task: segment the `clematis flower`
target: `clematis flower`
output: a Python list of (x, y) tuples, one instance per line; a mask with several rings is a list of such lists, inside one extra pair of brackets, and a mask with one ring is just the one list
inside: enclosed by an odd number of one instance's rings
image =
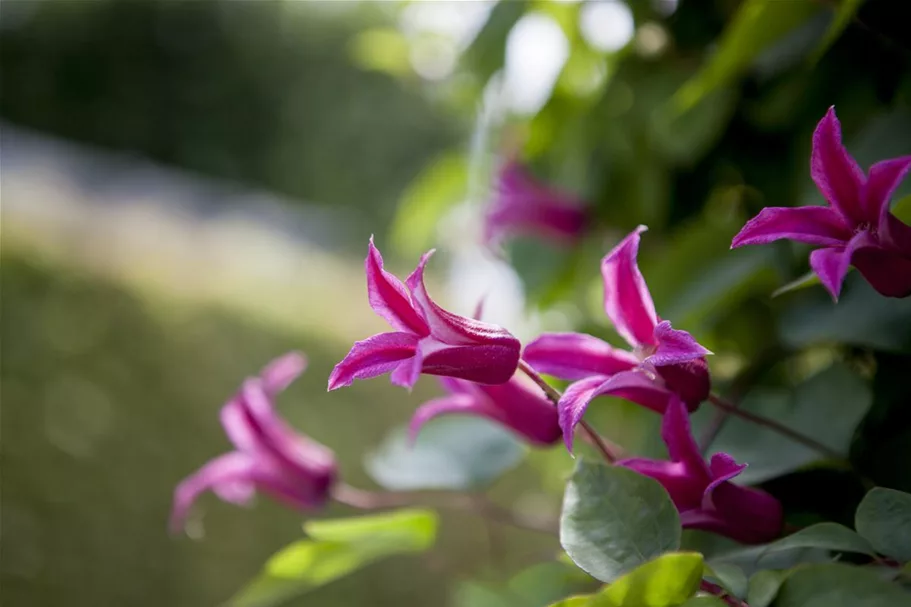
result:
[(259, 377), (246, 379), (238, 393), (222, 408), (220, 418), (225, 431), (236, 450), (215, 458), (180, 483), (175, 490), (170, 528), (176, 532), (181, 529), (192, 505), (201, 493), (210, 489), (225, 501), (241, 505), (248, 503), (258, 490), (295, 509), (312, 510), (320, 508), (326, 501), (336, 477), (336, 462), (332, 451), (293, 430), (276, 413), (273, 400), (290, 383), (306, 368), (306, 359), (299, 353), (290, 353), (268, 364)]
[(591, 335), (572, 333), (546, 333), (527, 346), (524, 353), (525, 360), (538, 371), (576, 382), (568, 387), (558, 405), (560, 421), (567, 447), (571, 449), (575, 426), (580, 422), (590, 402), (599, 395), (612, 395), (632, 401), (658, 412), (663, 412), (672, 398), (679, 397), (694, 411), (710, 391), (710, 379), (705, 358), (711, 352), (697, 343), (688, 332), (673, 329), (670, 322), (659, 320), (650, 294), (636, 262), (640, 236), (647, 228), (640, 225), (603, 258), (601, 268), (604, 284), (604, 310), (619, 334), (632, 346), (632, 351), (620, 350)]
[(405, 283), (383, 269), (383, 258), (371, 239), (365, 264), (369, 302), (374, 311), (388, 322), (396, 331), (376, 335), (355, 344), (349, 353), (332, 371), (328, 384), (329, 391), (351, 384), (354, 379), (368, 379), (391, 371), (391, 383), (409, 388), (413, 386), (421, 373), (459, 378), (486, 384), (506, 383), (517, 369), (521, 344), (513, 335), (501, 327), (453, 314), (441, 308), (430, 298), (423, 281), (424, 267), (434, 251), (426, 253)]
[(811, 160), (811, 176), (827, 202), (827, 206), (783, 207), (767, 207), (745, 225), (732, 241), (732, 248), (786, 239), (821, 246), (810, 254), (810, 265), (834, 299), (838, 299), (844, 278), (850, 265), (855, 266), (875, 290), (886, 297), (903, 297), (911, 295), (911, 226), (906, 225), (890, 212), (890, 198), (911, 167), (911, 155), (874, 163), (866, 176), (842, 144), (840, 124), (832, 106), (818, 125), (813, 136)]
[(736, 485), (730, 482), (746, 468), (746, 464), (737, 464), (729, 454), (715, 453), (707, 465), (704, 460), (692, 435), (686, 406), (678, 399), (673, 399), (667, 407), (662, 424), (662, 437), (668, 449), (670, 461), (662, 461), (643, 458), (633, 458), (622, 460), (617, 463), (658, 481), (665, 487), (679, 512), (683, 527), (709, 531), (726, 536), (742, 543), (762, 543), (775, 539), (780, 533), (783, 520), (782, 506), (778, 500), (761, 490)]
[(557, 442), (562, 434), (558, 421), (557, 411), (553, 404), (542, 394), (541, 390), (522, 375), (516, 374), (508, 382), (498, 385), (484, 385), (453, 378), (440, 378), (442, 385), (449, 395), (426, 402), (418, 408), (409, 425), (410, 439), (415, 440), (424, 424), (439, 415), (454, 414), (464, 414), (484, 417), (504, 426), (534, 445), (547, 446)]
[(587, 226), (589, 215), (584, 202), (571, 194), (558, 190), (538, 181), (518, 162), (512, 160), (505, 163), (499, 172), (494, 198), (485, 215), (484, 239), (487, 247), (497, 247), (507, 236), (521, 234), (534, 235), (561, 244), (572, 244), (583, 234)]

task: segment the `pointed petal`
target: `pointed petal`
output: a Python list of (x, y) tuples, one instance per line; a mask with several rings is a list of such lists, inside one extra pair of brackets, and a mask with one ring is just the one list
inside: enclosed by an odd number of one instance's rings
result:
[(858, 233), (844, 247), (819, 249), (811, 252), (810, 257), (810, 266), (819, 277), (823, 285), (830, 293), (836, 302), (838, 299), (844, 278), (852, 261), (855, 251), (860, 247), (871, 247), (876, 248), (876, 244), (866, 230)]
[(656, 366), (671, 365), (702, 358), (713, 353), (700, 345), (687, 331), (673, 329), (670, 322), (665, 320), (659, 323), (656, 327), (654, 334), (658, 342), (658, 346), (655, 352), (642, 361)]
[[(487, 347), (485, 357), (498, 356), (496, 360), (490, 358), (489, 362), (503, 368), (512, 368), (502, 381), (506, 381), (511, 377), (517, 366), (521, 344), (512, 334), (499, 326), (453, 314), (439, 307), (430, 297), (424, 284), (423, 275), (426, 264), (434, 251), (430, 251), (423, 256), (414, 272), (407, 278), (406, 283), (412, 294), (418, 309), (430, 328), (430, 333), (436, 342), (453, 346), (481, 345)], [(432, 356), (425, 352), (425, 366)]]
[(526, 346), (523, 357), (536, 371), (569, 380), (576, 380), (595, 375), (612, 375), (618, 372), (631, 369), (639, 363), (636, 357), (633, 353), (614, 348), (606, 342), (590, 335), (577, 333), (545, 333)]
[(667, 446), (670, 457), (673, 461), (682, 463), (690, 474), (702, 478), (702, 487), (706, 486), (711, 480), (709, 468), (706, 464), (692, 434), (689, 415), (683, 402), (677, 398), (672, 398), (668, 404), (664, 416), (661, 432), (662, 439)]
[(290, 352), (269, 363), (263, 370), (260, 375), (263, 383), (263, 387), (267, 394), (272, 397), (284, 390), (290, 384), (306, 369), (307, 363), (306, 357), (301, 352)]
[(341, 362), (337, 364), (330, 375), (328, 386), (329, 391), (349, 385), (356, 379), (365, 379), (374, 377), (393, 370), (399, 362), (415, 356), (419, 338), (409, 333), (395, 333), (379, 334), (355, 343), (351, 350)]
[(231, 452), (211, 460), (196, 472), (182, 481), (175, 489), (170, 522), (171, 531), (176, 534), (181, 531), (192, 506), (201, 493), (214, 488), (222, 500), (241, 505), (248, 503), (256, 491), (252, 479), (252, 472), (255, 466), (254, 460), (248, 455), (238, 452)]
[(431, 375), (449, 376), (483, 384), (500, 384), (509, 380), (515, 372), (518, 364), (520, 343), (516, 340), (515, 342), (458, 346), (446, 346), (433, 349), (424, 355), (422, 372)]
[(813, 135), (811, 162), (811, 176), (818, 188), (825, 198), (845, 219), (849, 225), (856, 225), (863, 222), (864, 213), (860, 203), (865, 179), (861, 169), (842, 144), (841, 128), (833, 106), (819, 123)]
[(393, 384), (406, 388), (410, 391), (417, 381), (421, 373), (423, 364), (423, 355), (419, 346), (413, 357), (405, 360), (398, 364), (391, 374), (390, 379)]
[(639, 226), (602, 259), (601, 269), (604, 285), (604, 304), (606, 313), (618, 332), (631, 346), (656, 345), (653, 333), (658, 320), (652, 299), (643, 277), (638, 269), (637, 256), (641, 233), (648, 229), (644, 226)]
[(641, 371), (625, 371), (612, 376), (593, 376), (571, 384), (564, 393), (558, 405), (559, 420), (567, 447), (572, 451), (573, 432), (575, 427), (581, 420), (591, 400), (600, 395), (610, 395), (625, 399), (662, 413), (673, 398), (673, 393), (660, 386)]
[(864, 187), (862, 199), (866, 221), (882, 230), (887, 217), (890, 213), (890, 201), (894, 192), (906, 176), (911, 168), (911, 155), (908, 155), (879, 162), (871, 166), (867, 181)]
[(819, 206), (793, 207), (766, 207), (755, 217), (748, 221), (732, 241), (732, 248), (754, 244), (765, 244), (776, 240), (783, 239), (823, 246), (834, 246), (841, 245), (850, 238), (851, 232), (840, 215), (831, 208)]
[(428, 335), (429, 330), (422, 318), (415, 310), (408, 292), (400, 280), (383, 269), (383, 259), (379, 251), (375, 246), (371, 235), (368, 247), (368, 255), (365, 261), (369, 302), (374, 311), (398, 331), (415, 333), (420, 336)]
[(672, 500), (679, 511), (683, 511), (698, 507), (700, 503), (704, 481), (699, 475), (692, 475), (682, 463), (655, 460), (644, 458), (632, 458), (619, 461), (615, 465), (624, 466), (658, 481), (668, 492)]
[(707, 509), (713, 507), (712, 495), (715, 489), (739, 475), (743, 470), (747, 468), (747, 464), (738, 464), (729, 454), (723, 453), (717, 453), (712, 456), (709, 467), (711, 475), (713, 479), (705, 489), (702, 500), (702, 507)]
[(408, 437), (410, 442), (414, 443), (423, 425), (437, 416), (457, 413), (478, 415), (500, 421), (496, 416), (496, 412), (485, 406), (484, 401), (466, 394), (455, 394), (427, 401), (416, 410), (408, 426)]

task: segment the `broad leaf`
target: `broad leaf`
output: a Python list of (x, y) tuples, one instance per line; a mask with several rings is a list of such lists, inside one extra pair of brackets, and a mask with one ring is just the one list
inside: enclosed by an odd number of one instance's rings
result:
[(344, 576), (380, 558), (391, 555), (423, 552), (433, 544), (436, 535), (437, 519), (434, 512), (423, 510), (402, 510), (393, 512), (361, 517), (307, 522), (304, 527), (310, 538), (291, 543), (268, 560), (259, 576), (230, 600), (229, 604), (238, 607), (263, 607), (275, 605)]
[(611, 582), (640, 565), (666, 552), (679, 548), (681, 531), (679, 516), (665, 489), (656, 481), (625, 468), (605, 466), (580, 459), (566, 489), (561, 519), (560, 538), (562, 546), (577, 565), (594, 577), (606, 582)]
[(706, 565), (706, 575), (716, 580), (722, 586), (732, 594), (738, 597), (742, 597), (746, 596), (748, 580), (746, 575), (740, 567), (733, 563), (719, 562), (710, 566)]
[(786, 573), (772, 570), (765, 570), (755, 573), (749, 580), (747, 595), (746, 600), (750, 607), (768, 607), (775, 598), (786, 576)]
[(368, 454), (365, 459), (365, 467), (372, 478), (386, 488), (394, 490), (433, 489), (467, 489), (486, 484), (517, 464), (524, 457), (525, 449), (507, 430), (485, 419), (470, 417), (444, 417), (433, 420), (424, 426), (414, 445), (409, 443), (404, 427), (393, 431), (376, 451)]
[(866, 538), (877, 552), (896, 559), (903, 563), (911, 561), (911, 494), (885, 488), (878, 487), (871, 490), (863, 499), (856, 512), (855, 525), (859, 534)]
[(783, 582), (774, 607), (911, 607), (911, 595), (903, 591), (897, 586), (881, 579), (874, 573), (858, 567), (842, 564), (830, 563), (828, 564), (809, 565), (797, 569)]

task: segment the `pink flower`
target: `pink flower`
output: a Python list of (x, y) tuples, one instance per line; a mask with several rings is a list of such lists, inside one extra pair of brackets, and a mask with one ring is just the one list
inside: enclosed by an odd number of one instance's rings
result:
[(561, 425), (568, 448), (572, 448), (574, 429), (582, 418), (591, 400), (600, 395), (611, 395), (627, 399), (662, 413), (672, 398), (680, 397), (692, 411), (706, 398), (710, 389), (710, 379), (705, 358), (710, 352), (702, 346), (687, 332), (673, 329), (669, 321), (661, 321), (657, 316), (652, 299), (636, 262), (640, 235), (647, 227), (639, 226), (603, 258), (601, 268), (604, 284), (604, 299), (605, 311), (619, 333), (632, 347), (632, 351), (620, 350), (593, 336), (575, 333), (551, 333), (542, 335), (525, 348), (524, 359), (538, 371), (569, 380), (578, 380), (567, 388), (558, 406)]
[(426, 253), (405, 283), (383, 269), (383, 260), (371, 237), (365, 264), (369, 302), (374, 311), (388, 322), (397, 331), (375, 335), (355, 344), (349, 353), (331, 372), (328, 387), (329, 391), (351, 384), (354, 379), (368, 379), (391, 371), (391, 383), (409, 388), (413, 386), (421, 373), (454, 377), (486, 384), (506, 383), (516, 370), (521, 346), (517, 339), (501, 327), (453, 314), (439, 307), (428, 295), (423, 280), (424, 268), (433, 251)]
[(783, 519), (782, 508), (778, 500), (761, 490), (736, 485), (731, 482), (747, 465), (738, 465), (729, 454), (715, 453), (707, 466), (692, 436), (687, 412), (683, 403), (675, 397), (667, 407), (662, 424), (662, 438), (667, 446), (671, 462), (641, 458), (626, 459), (616, 463), (659, 481), (665, 487), (679, 512), (683, 527), (705, 530), (723, 535), (743, 543), (762, 543), (775, 539), (780, 533)]
[(821, 246), (810, 254), (810, 266), (836, 301), (849, 266), (854, 265), (876, 291), (887, 297), (903, 297), (911, 295), (911, 228), (900, 221), (890, 212), (889, 200), (911, 167), (911, 155), (874, 163), (866, 175), (842, 145), (840, 125), (833, 106), (819, 123), (814, 133), (811, 158), (811, 176), (827, 202), (828, 206), (782, 207), (768, 207), (748, 222), (733, 240), (732, 248), (750, 244), (764, 244), (781, 238)]
[(508, 236), (520, 234), (534, 235), (561, 244), (571, 244), (579, 239), (586, 229), (589, 216), (584, 202), (571, 194), (557, 190), (538, 181), (517, 161), (508, 161), (502, 167), (499, 174), (494, 198), (486, 213), (484, 240), (488, 247), (496, 247)]
[(318, 509), (325, 503), (336, 477), (336, 460), (329, 449), (294, 431), (276, 413), (273, 400), (275, 396), (291, 383), (306, 367), (306, 359), (299, 353), (289, 353), (269, 364), (258, 377), (246, 379), (240, 390), (221, 410), (221, 424), (236, 450), (215, 458), (180, 483), (175, 490), (170, 527), (176, 532), (181, 529), (192, 505), (200, 494), (210, 489), (225, 501), (241, 505), (249, 502), (258, 490), (296, 509), (305, 510)]
[(449, 395), (426, 402), (418, 408), (409, 425), (409, 433), (413, 441), (425, 423), (436, 416), (448, 414), (466, 414), (484, 417), (505, 426), (534, 445), (547, 446), (557, 442), (562, 434), (558, 421), (557, 411), (553, 404), (544, 396), (540, 389), (523, 376), (516, 374), (508, 382), (498, 385), (483, 385), (452, 378), (441, 378), (441, 383)]

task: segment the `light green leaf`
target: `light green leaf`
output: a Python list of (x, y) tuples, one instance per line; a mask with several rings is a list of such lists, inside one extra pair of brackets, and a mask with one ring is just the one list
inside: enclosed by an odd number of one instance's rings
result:
[(229, 604), (235, 607), (263, 607), (275, 605), (344, 576), (380, 558), (391, 555), (423, 552), (432, 546), (436, 536), (437, 520), (435, 512), (423, 510), (401, 510), (382, 514), (351, 518), (308, 522), (304, 528), (311, 537), (292, 543), (271, 557), (265, 565), (261, 574), (230, 600)]
[(699, 588), (703, 570), (703, 557), (697, 553), (669, 553), (642, 565), (608, 585), (598, 593), (586, 596), (572, 597), (558, 603), (553, 607), (673, 607), (693, 596)]
[(840, 0), (834, 16), (823, 39), (814, 52), (809, 61), (810, 65), (815, 65), (838, 38), (848, 26), (865, 0)]
[(783, 572), (771, 570), (764, 570), (756, 573), (749, 579), (748, 590), (746, 600), (750, 607), (768, 607), (772, 602), (776, 596), (787, 574)]
[(560, 538), (562, 546), (577, 565), (595, 578), (607, 582), (611, 582), (638, 566), (666, 552), (679, 548), (681, 531), (679, 516), (665, 489), (656, 481), (625, 468), (605, 466), (580, 459), (566, 489), (561, 519)]
[(702, 70), (676, 93), (671, 101), (675, 113), (683, 113), (691, 109), (708, 93), (738, 77), (757, 57), (761, 52), (807, 21), (821, 9), (817, 3), (804, 0), (792, 2), (782, 2), (767, 0), (745, 0), (722, 36), (717, 50)]
[(859, 534), (868, 540), (877, 552), (894, 558), (904, 563), (911, 561), (911, 494), (885, 488), (877, 487), (868, 492), (857, 509), (855, 517), (855, 525)]
[(468, 184), (468, 165), (464, 154), (460, 152), (449, 152), (433, 160), (413, 181), (405, 191), (397, 207), (396, 215), (391, 226), (391, 239), (394, 246), (403, 255), (416, 255), (424, 252), (433, 242), (438, 222), (452, 206), (466, 199)]
[(409, 444), (405, 427), (394, 430), (378, 449), (364, 457), (366, 470), (374, 480), (385, 488), (395, 490), (434, 489), (452, 489), (463, 490), (486, 484), (519, 463), (526, 450), (507, 430), (487, 420), (474, 417), (453, 417), (436, 418), (425, 425), (413, 446)]
[(796, 569), (784, 582), (775, 601), (775, 607), (911, 607), (911, 595), (903, 591), (897, 586), (881, 579), (876, 574), (856, 566), (834, 563), (810, 565)]
[[(756, 390), (747, 395), (742, 404), (743, 409), (762, 415), (803, 433), (842, 453), (846, 454), (855, 429), (872, 404), (872, 394), (866, 382), (847, 366), (836, 364), (811, 377), (792, 390)], [(750, 462), (750, 466), (738, 477), (738, 482), (752, 484), (776, 477), (823, 458), (815, 451), (769, 430), (741, 419), (730, 418), (711, 446), (711, 451), (725, 451), (740, 461)], [(825, 417), (826, 423), (819, 423), (820, 417)]]
[(911, 225), (911, 194), (910, 194), (897, 200), (892, 206), (891, 211), (899, 220), (906, 224)]

